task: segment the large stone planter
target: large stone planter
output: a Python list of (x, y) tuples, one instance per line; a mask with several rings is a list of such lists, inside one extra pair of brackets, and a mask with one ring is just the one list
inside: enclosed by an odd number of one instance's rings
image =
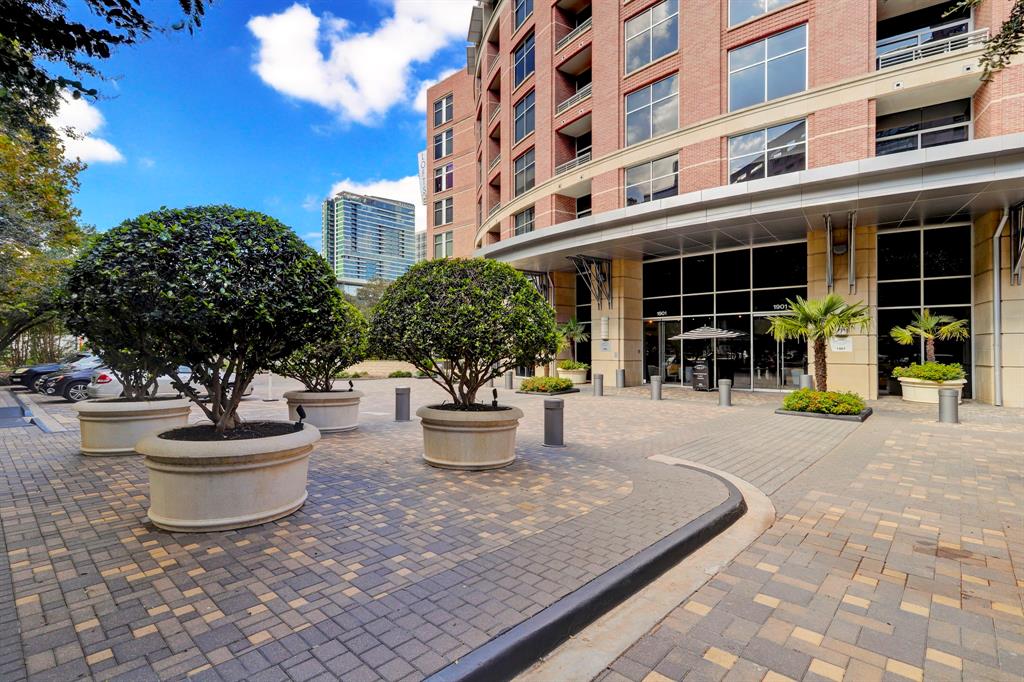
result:
[(298, 421), (297, 406), (302, 405), (306, 414), (306, 422), (315, 426), (323, 433), (327, 433), (352, 430), (358, 426), (358, 418), (359, 406), (363, 393), (359, 391), (339, 391), (325, 392), (289, 391), (284, 394), (289, 409), (289, 420)]
[(186, 399), (146, 400), (129, 402), (119, 399), (84, 400), (73, 405), (73, 409), (77, 412), (80, 424), (82, 454), (90, 456), (115, 456), (136, 454), (135, 446), (143, 438), (149, 435), (188, 425), (191, 403)]
[(587, 379), (587, 369), (569, 370), (558, 368), (557, 373), (558, 377), (571, 380), (574, 385), (586, 384)]
[(234, 529), (262, 524), (291, 514), (302, 506), (307, 496), (306, 486), (309, 454), (320, 437), (319, 429), (307, 423), (302, 430), (271, 437), (228, 441), (187, 441), (163, 439), (156, 435), (147, 436), (135, 447), (145, 458), (150, 480), (150, 505), (148, 516), (153, 524), (165, 530), (185, 532), (204, 532)]
[(424, 438), (424, 458), (428, 464), (443, 468), (470, 470), (480, 470), (504, 467), (514, 462), (516, 430), (523, 413), (519, 408), (506, 406), (508, 409), (476, 412), (445, 410), (425, 406), (419, 408), (416, 413), (421, 419)]
[(956, 389), (958, 393), (958, 403), (962, 401), (962, 388), (967, 383), (965, 379), (938, 382), (906, 377), (898, 377), (902, 390), (903, 401), (935, 404), (939, 403), (939, 390), (947, 388)]

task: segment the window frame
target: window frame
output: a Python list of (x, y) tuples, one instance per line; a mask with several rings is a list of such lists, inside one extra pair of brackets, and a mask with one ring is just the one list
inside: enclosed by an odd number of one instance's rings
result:
[[(624, 204), (626, 207), (635, 206), (650, 202), (655, 200), (653, 188), (655, 181), (670, 177), (675, 177), (675, 194), (670, 196), (678, 195), (679, 187), (679, 153), (677, 152), (672, 154), (642, 162), (623, 169)], [(639, 201), (631, 204), (629, 202), (629, 189), (632, 187), (637, 187), (645, 184), (648, 185), (649, 193), (650, 198), (643, 201)], [(650, 177), (646, 180), (632, 184), (628, 184), (627, 178), (629, 171), (639, 168), (647, 165), (650, 169)], [(672, 159), (675, 163), (675, 167), (672, 173), (664, 175), (654, 176), (654, 164), (668, 159)]]
[[(515, 158), (513, 162), (513, 196), (518, 197), (533, 189), (536, 185), (536, 159), (535, 148), (531, 147)], [(524, 162), (523, 167), (519, 167), (520, 161), (524, 160), (527, 156), (531, 156), (528, 163)], [(520, 175), (524, 178), (522, 190), (520, 188)], [(525, 177), (529, 174), (529, 178)], [(528, 181), (529, 186), (526, 186)]]
[[(727, 7), (728, 19), (728, 29), (736, 28), (735, 27), (760, 18), (772, 13), (779, 11), (798, 1), (796, 0), (785, 0), (779, 5), (771, 9), (766, 9), (756, 14), (751, 15), (744, 19), (737, 21), (733, 21), (732, 16), (732, 0), (729, 0)], [(757, 0), (763, 4), (769, 0)]]
[[(527, 21), (534, 11), (534, 0), (513, 0), (512, 14), (513, 18), (513, 31), (518, 30)], [(528, 10), (520, 19), (519, 15), (520, 9), (529, 4)]]
[[(513, 106), (513, 145), (519, 142), (535, 131), (536, 121), (536, 116), (535, 89), (532, 89), (522, 96)], [(522, 135), (519, 135), (519, 124), (521, 118), (525, 120), (529, 116), (530, 120), (530, 125), (529, 130), (525, 130)], [(520, 113), (519, 108), (529, 97), (531, 101), (529, 105)]]
[[(788, 121), (769, 126), (732, 135), (727, 138), (727, 162), (728, 184), (750, 181), (783, 175), (793, 172), (798, 172), (807, 169), (808, 142), (807, 137), (807, 118), (801, 118)], [(803, 146), (803, 168), (783, 173), (769, 174), (769, 154), (774, 151), (788, 148), (797, 144)], [(759, 154), (763, 162), (764, 175), (759, 178), (752, 178), (748, 180), (732, 180), (732, 163), (734, 159), (752, 157)], [(803, 122), (803, 140), (798, 143), (792, 143), (770, 147), (768, 131), (780, 127), (792, 125)], [(755, 133), (763, 133), (764, 138), (760, 151), (733, 156), (732, 141)]]
[[(453, 229), (448, 231), (436, 233), (434, 235), (433, 252), (432, 256), (434, 259), (451, 257), (454, 255), (453, 242)], [(439, 245), (441, 249), (441, 254), (437, 253)]]
[[(679, 0), (663, 0), (624, 20), (623, 25), (623, 66), (625, 75), (630, 75), (639, 71), (662, 59), (679, 51)], [(655, 26), (670, 21), (674, 16), (676, 20), (675, 48), (666, 53), (654, 58), (653, 53), (653, 35)], [(639, 66), (631, 70), (629, 68), (629, 42), (646, 33), (647, 35), (648, 51), (649, 59)], [(654, 9), (669, 2), (675, 2), (675, 12), (655, 24), (653, 20)], [(628, 24), (646, 15), (650, 17), (649, 26), (632, 36), (628, 36)]]
[(448, 225), (454, 222), (454, 202), (453, 197), (449, 196), (434, 201), (433, 209), (434, 227)]
[[(512, 53), (512, 62), (513, 90), (527, 80), (536, 70), (536, 59), (535, 50), (536, 46), (535, 33), (531, 32), (518, 43)], [(523, 73), (522, 78), (519, 78), (518, 67), (521, 62), (525, 64), (528, 55), (531, 57), (532, 65), (529, 71)], [(529, 50), (525, 49), (529, 42)], [(522, 49), (522, 55), (519, 54)]]
[[(876, 116), (875, 123), (876, 134), (874, 156), (885, 156), (912, 151), (919, 151), (958, 142), (949, 142), (938, 145), (932, 145), (925, 147), (921, 145), (921, 139), (924, 134), (962, 128), (966, 130), (967, 137), (965, 141), (974, 140), (974, 127), (975, 117), (973, 97), (928, 105), (911, 110), (892, 112), (893, 115), (910, 111), (921, 110), (965, 100), (968, 102), (967, 111), (968, 119), (964, 121), (926, 128), (922, 128), (912, 131), (879, 137), (877, 123), (879, 119), (889, 115)], [(886, 142), (894, 140), (912, 138), (916, 140), (916, 145), (914, 149), (905, 149), (895, 150), (879, 154), (878, 147), (880, 142)]]
[[(435, 134), (433, 140), (433, 160), (440, 160), (452, 154), (454, 149), (454, 128), (449, 128)], [(439, 146), (441, 151), (441, 155), (438, 155)]]
[[(453, 93), (449, 93), (434, 101), (433, 106), (434, 126), (435, 128), (451, 121), (454, 116), (454, 98)], [(441, 120), (438, 120), (439, 113), (441, 116)]]
[[(808, 88), (809, 66), (809, 49), (810, 39), (808, 22), (804, 22), (760, 39), (738, 46), (727, 51), (726, 59), (727, 83), (727, 111), (731, 112), (756, 106), (801, 92), (806, 92)], [(800, 52), (804, 52), (803, 86), (799, 89), (772, 99), (768, 98), (769, 85), (768, 72), (768, 64)], [(732, 83), (733, 74), (749, 71), (756, 68), (761, 68), (763, 77), (763, 96), (761, 100), (741, 107), (733, 108), (732, 97), (735, 90)], [(767, 52), (768, 42), (773, 39), (799, 30), (803, 30), (804, 36), (803, 47), (770, 57)], [(763, 58), (752, 64), (733, 70), (731, 63), (731, 56), (740, 50), (746, 49), (759, 44), (764, 44)]]
[(434, 184), (434, 193), (441, 193), (451, 190), (454, 186), (454, 162), (450, 162), (435, 167), (433, 176)]
[[(628, 147), (652, 139), (679, 129), (679, 72), (674, 72), (666, 76), (629, 92), (624, 95), (624, 120), (624, 146)], [(675, 127), (668, 130), (655, 133), (654, 127), (655, 119), (653, 114), (655, 105), (673, 98), (675, 99)], [(634, 141), (629, 140), (629, 116), (645, 108), (649, 108), (651, 112), (650, 119), (650, 134), (646, 137)], [(658, 100), (654, 99), (653, 91), (655, 86), (670, 79), (674, 79), (675, 88), (673, 93)], [(632, 96), (644, 90), (651, 90), (650, 102), (629, 110), (628, 99)]]
[[(531, 206), (521, 211), (513, 216), (513, 236), (519, 236), (534, 231), (535, 215), (535, 207)], [(520, 225), (520, 216), (524, 216), (529, 213), (529, 220)]]

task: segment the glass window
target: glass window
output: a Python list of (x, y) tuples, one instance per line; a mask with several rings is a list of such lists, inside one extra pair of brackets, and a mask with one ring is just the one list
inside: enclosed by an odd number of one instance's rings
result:
[(960, 227), (940, 229), (931, 229), (923, 231), (923, 245), (926, 256), (924, 263), (924, 277), (935, 277), (963, 276), (971, 274), (971, 232)]
[(642, 314), (644, 318), (661, 317), (678, 317), (680, 314), (680, 298), (677, 296), (673, 297), (648, 299), (643, 301), (643, 309)]
[(530, 33), (516, 48), (513, 55), (514, 73), (514, 86), (517, 86), (535, 71), (535, 62), (534, 47), (535, 41), (534, 34)]
[(514, 160), (514, 196), (518, 196), (523, 193), (533, 188), (535, 183), (535, 153), (533, 148), (532, 148)]
[(736, 136), (729, 138), (729, 183), (741, 182), (803, 170), (806, 168), (806, 125), (804, 119)]
[[(797, 297), (807, 298), (806, 286), (778, 289), (753, 289), (753, 306), (752, 310), (762, 312), (787, 311), (789, 307), (787, 300), (795, 301)], [(757, 253), (763, 249), (758, 248), (753, 250), (756, 264)]]
[(792, 1), (793, 0), (729, 0), (729, 25), (732, 26), (743, 22), (754, 17), (770, 12)]
[(626, 197), (626, 205), (628, 206), (676, 195), (678, 191), (678, 155), (662, 158), (625, 169)]
[(434, 258), (439, 258), (450, 257), (454, 255), (453, 242), (453, 231), (448, 231), (443, 233), (436, 233), (434, 236)]
[(729, 111), (736, 110), (795, 93), (806, 89), (806, 44), (807, 38), (806, 25), (802, 25), (763, 40), (729, 51)]
[(644, 298), (662, 296), (679, 295), (681, 282), (680, 275), (680, 260), (675, 258), (670, 260), (649, 262), (643, 264), (643, 294)]
[(449, 94), (442, 98), (435, 101), (433, 105), (433, 123), (435, 127), (448, 122), (453, 119), (453, 95)]
[(514, 216), (514, 233), (516, 236), (532, 232), (534, 227), (534, 208), (530, 207), (519, 213)]
[(454, 163), (449, 163), (442, 166), (439, 166), (434, 169), (434, 192), (442, 192), (452, 188), (453, 184), (454, 168)]
[(683, 310), (685, 315), (702, 315), (713, 314), (714, 310), (714, 294), (700, 294), (698, 295), (687, 295), (683, 297)]
[(920, 263), (921, 233), (917, 229), (904, 232), (892, 232), (879, 234), (877, 238), (878, 280), (890, 280), (916, 278), (920, 276)]
[(576, 218), (582, 218), (591, 215), (591, 201), (592, 197), (589, 194), (576, 198)]
[(453, 220), (453, 197), (448, 197), (434, 202), (434, 226), (450, 224)]
[(518, 142), (530, 133), (534, 131), (535, 125), (535, 113), (534, 109), (535, 101), (535, 92), (531, 90), (515, 104), (514, 111), (514, 141)]
[(714, 291), (713, 262), (713, 255), (700, 255), (683, 258), (683, 293), (688, 294)]
[(678, 0), (666, 0), (627, 20), (625, 25), (626, 72), (630, 73), (678, 49)]
[(876, 155), (884, 155), (960, 142), (970, 139), (971, 116), (971, 100), (968, 98), (951, 102), (880, 116), (876, 120)]
[(433, 140), (434, 152), (434, 159), (436, 160), (444, 157), (452, 153), (453, 149), (453, 138), (454, 130), (450, 127), (449, 129), (435, 135)]
[(534, 0), (515, 0), (514, 5), (514, 10), (515, 28), (521, 26), (526, 19), (533, 11)]
[(625, 104), (626, 145), (630, 145), (678, 129), (678, 80), (677, 75), (673, 75), (626, 95)]
[(751, 310), (750, 290), (726, 293), (718, 293), (716, 296), (716, 313), (724, 313), (747, 312)]
[(878, 282), (878, 306), (894, 307), (901, 306), (910, 306), (917, 307), (921, 305), (920, 280), (913, 281), (883, 282)]
[(715, 255), (715, 273), (716, 291), (722, 291), (750, 288), (750, 249), (720, 252)]
[(753, 248), (753, 287), (758, 288), (805, 285), (807, 281), (807, 250), (805, 241), (799, 243)]

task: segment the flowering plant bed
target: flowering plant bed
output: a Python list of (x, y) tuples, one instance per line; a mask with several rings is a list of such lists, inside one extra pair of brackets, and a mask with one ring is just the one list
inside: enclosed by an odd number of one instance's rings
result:
[(570, 379), (555, 377), (531, 377), (523, 380), (517, 393), (525, 394), (548, 395), (555, 395), (579, 392), (579, 389), (573, 387), (573, 383)]
[(863, 398), (854, 393), (845, 392), (819, 391), (805, 388), (786, 395), (781, 409), (776, 410), (776, 414), (780, 414), (835, 419), (863, 422), (872, 414), (872, 409), (866, 406)]

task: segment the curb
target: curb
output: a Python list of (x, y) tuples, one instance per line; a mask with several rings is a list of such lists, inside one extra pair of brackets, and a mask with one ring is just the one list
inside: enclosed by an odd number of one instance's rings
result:
[(872, 407), (867, 407), (859, 413), (854, 415), (844, 415), (797, 411), (781, 409), (781, 408), (775, 410), (775, 414), (782, 415), (803, 417), (807, 418), (828, 419), (862, 423), (874, 413)]
[(429, 682), (487, 682), (510, 679), (526, 669), (563, 642), (643, 588), (726, 529), (746, 513), (747, 507), (742, 494), (727, 478), (707, 469), (679, 464), (713, 476), (725, 486), (729, 494), (725, 501), (535, 614), (427, 678)]
[(45, 409), (31, 398), (32, 393), (24, 392), (12, 393), (15, 401), (19, 403), (23, 409), (24, 415), (30, 418), (30, 422), (41, 430), (46, 433), (53, 433), (64, 432), (69, 430), (47, 413)]

